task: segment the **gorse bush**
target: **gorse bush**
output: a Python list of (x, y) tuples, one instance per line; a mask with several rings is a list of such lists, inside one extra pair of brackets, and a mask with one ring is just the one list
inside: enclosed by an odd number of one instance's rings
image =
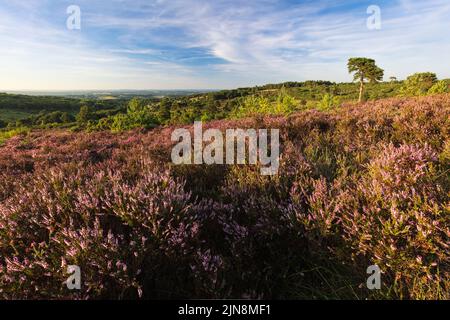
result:
[[(60, 130), (34, 131), (10, 138), (0, 148), (0, 298), (33, 299), (268, 298), (356, 298), (450, 299), (450, 233), (449, 196), (450, 141), (449, 137), (450, 95), (435, 95), (431, 97), (391, 99), (357, 105), (345, 105), (322, 112), (316, 108), (281, 116), (258, 114), (254, 118), (214, 121), (204, 124), (205, 128), (280, 128), (280, 170), (275, 176), (261, 176), (257, 165), (172, 165), (170, 159), (173, 127), (159, 127), (149, 131), (137, 130), (118, 133), (104, 132), (71, 132)], [(369, 290), (365, 287), (367, 267), (374, 264), (381, 267), (382, 290)], [(68, 290), (65, 284), (69, 264), (81, 267), (82, 290)], [(247, 113), (255, 103), (265, 105), (263, 97), (243, 101)], [(290, 99), (285, 97), (272, 102), (270, 109), (280, 103), (291, 107)], [(139, 108), (128, 111), (127, 116), (144, 111)]]

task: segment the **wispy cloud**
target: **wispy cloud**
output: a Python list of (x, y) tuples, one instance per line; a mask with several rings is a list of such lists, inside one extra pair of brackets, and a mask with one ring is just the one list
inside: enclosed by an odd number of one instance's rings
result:
[(375, 58), (386, 71), (387, 75), (395, 75), (401, 78), (415, 71), (433, 71), (442, 77), (450, 77), (450, 65), (441, 63), (448, 58), (450, 52), (449, 29), (450, 3), (446, 0), (413, 1), (409, 0), (392, 1), (378, 0), (382, 15), (382, 30), (368, 30), (366, 25), (368, 1), (278, 1), (272, 0), (230, 1), (170, 0), (138, 1), (118, 0), (77, 1), (82, 10), (82, 28), (79, 32), (65, 29), (66, 8), (72, 1), (42, 1), (26, 0), (19, 3), (0, 6), (0, 67), (12, 76), (0, 79), (0, 89), (65, 88), (207, 88), (232, 87), (290, 80), (321, 79), (339, 81), (351, 80), (345, 69), (346, 60), (352, 56), (369, 56)]

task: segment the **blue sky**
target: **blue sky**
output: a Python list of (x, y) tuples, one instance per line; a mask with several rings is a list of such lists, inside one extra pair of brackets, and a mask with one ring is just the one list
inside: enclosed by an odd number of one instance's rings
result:
[[(374, 58), (385, 71), (385, 77), (395, 76), (401, 79), (414, 72), (433, 71), (441, 78), (450, 78), (450, 0), (401, 0), (393, 1), (363, 0), (333, 1), (326, 0), (300, 1), (249, 0), (245, 1), (154, 0), (15, 0), (0, 3), (0, 90), (67, 90), (130, 89), (181, 89), (231, 88), (287, 81), (317, 80), (352, 81), (345, 68), (348, 57), (363, 56)], [(70, 30), (66, 27), (67, 9), (71, 5), (78, 5), (81, 10), (81, 30)], [(370, 30), (366, 24), (370, 4), (381, 8), (381, 30)]]

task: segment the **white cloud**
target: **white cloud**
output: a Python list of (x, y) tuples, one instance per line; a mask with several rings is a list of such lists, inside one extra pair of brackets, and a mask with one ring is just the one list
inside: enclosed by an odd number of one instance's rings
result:
[[(281, 8), (276, 0), (248, 1), (202, 1), (186, 0), (156, 1), (93, 1), (79, 0), (83, 13), (83, 29), (79, 32), (66, 30), (63, 24), (57, 26), (31, 14), (26, 21), (19, 13), (0, 9), (0, 43), (0, 66), (9, 76), (0, 78), (0, 89), (69, 88), (89, 89), (128, 88), (203, 88), (234, 87), (279, 81), (316, 79), (347, 81), (351, 79), (346, 70), (346, 60), (352, 56), (371, 56), (386, 70), (386, 75), (395, 75), (402, 78), (415, 71), (433, 71), (442, 77), (450, 77), (450, 65), (442, 62), (447, 60), (450, 52), (450, 38), (449, 29), (450, 3), (445, 0), (415, 1), (403, 0), (382, 7), (382, 29), (370, 31), (366, 27), (367, 10), (345, 10), (331, 1), (312, 1)], [(164, 47), (170, 47), (171, 52), (201, 49), (202, 53), (197, 56), (170, 56)], [(91, 35), (92, 30), (113, 31), (106, 42)], [(208, 64), (207, 54), (224, 62), (220, 64)], [(35, 7), (52, 1), (29, 1), (25, 2)], [(192, 64), (197, 59), (203, 59), (203, 64)]]

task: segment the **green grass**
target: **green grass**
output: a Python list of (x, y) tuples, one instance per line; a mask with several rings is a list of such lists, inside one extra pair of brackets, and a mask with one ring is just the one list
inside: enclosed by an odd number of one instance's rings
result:
[(21, 127), (10, 130), (0, 131), (0, 145), (4, 144), (4, 142), (13, 137), (17, 135), (24, 134), (28, 134), (30, 131), (30, 129), (25, 127)]
[(6, 122), (10, 122), (15, 121), (21, 119), (27, 118), (29, 116), (33, 114), (34, 113), (29, 112), (16, 110), (10, 109), (0, 109), (0, 119), (1, 119)]

